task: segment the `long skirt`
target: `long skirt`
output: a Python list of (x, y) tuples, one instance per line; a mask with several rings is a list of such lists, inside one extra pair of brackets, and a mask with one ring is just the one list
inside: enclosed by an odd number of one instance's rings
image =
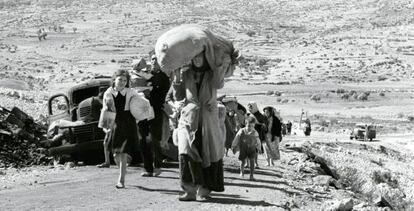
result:
[(279, 137), (275, 137), (273, 143), (271, 140), (272, 136), (269, 132), (267, 135), (266, 133), (266, 141), (264, 145), (264, 154), (266, 159), (280, 160), (279, 143)]
[(131, 156), (139, 150), (138, 139), (137, 126), (135, 120), (130, 111), (121, 111), (117, 113), (117, 118), (110, 132), (110, 137), (109, 145), (113, 153), (126, 153)]
[[(212, 162), (209, 167), (205, 168), (202, 167), (201, 162), (196, 162), (191, 159), (188, 155), (182, 154), (179, 157), (180, 163), (179, 161), (180, 174), (181, 186), (189, 185), (193, 186), (200, 185), (205, 188), (211, 191), (221, 192), (224, 191), (224, 184), (223, 161), (222, 159), (217, 162)], [(197, 130), (196, 135), (195, 144), (200, 153), (201, 151), (201, 130)]]

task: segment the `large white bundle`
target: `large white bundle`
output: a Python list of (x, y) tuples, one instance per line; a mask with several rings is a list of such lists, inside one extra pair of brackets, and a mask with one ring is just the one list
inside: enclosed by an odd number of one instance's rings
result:
[(149, 101), (145, 98), (144, 94), (140, 93), (138, 95), (133, 97), (130, 102), (130, 111), (131, 113), (137, 121), (140, 121), (146, 119), (150, 120), (154, 118), (154, 112), (152, 106), (151, 106)]
[(221, 37), (213, 34), (205, 27), (197, 25), (181, 25), (170, 30), (161, 35), (158, 39), (155, 46), (155, 52), (159, 64), (161, 68), (169, 77), (173, 71), (190, 63), (192, 58), (204, 51), (205, 53), (205, 57), (212, 70), (218, 74), (217, 78), (218, 78), (222, 84), (224, 81), (224, 77), (228, 77), (232, 75), (239, 56), (239, 52), (235, 50), (232, 42)]

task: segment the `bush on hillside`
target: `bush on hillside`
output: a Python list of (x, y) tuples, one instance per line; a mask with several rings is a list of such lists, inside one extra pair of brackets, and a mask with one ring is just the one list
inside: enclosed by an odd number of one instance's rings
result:
[(310, 100), (312, 100), (316, 102), (320, 101), (321, 99), (321, 98), (320, 94), (313, 94), (310, 98)]

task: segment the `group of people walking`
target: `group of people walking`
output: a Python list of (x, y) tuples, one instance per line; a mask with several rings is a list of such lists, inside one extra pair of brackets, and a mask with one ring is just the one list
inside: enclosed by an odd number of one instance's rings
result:
[[(263, 113), (259, 111), (257, 104), (254, 102), (249, 102), (247, 106), (248, 110), (239, 109), (241, 106), (233, 106), (238, 103), (234, 97), (233, 97), (230, 104), (226, 99), (223, 100), (228, 110), (227, 117), (229, 122), (233, 122), (233, 124), (238, 126), (227, 127), (226, 148), (227, 150), (232, 149), (233, 153), (239, 152), (240, 168), (240, 176), (244, 177), (244, 169), (246, 162), (250, 167), (250, 180), (255, 180), (253, 175), (255, 168), (259, 168), (257, 160), (259, 154), (264, 154), (266, 161), (266, 166), (274, 166), (274, 161), (280, 159), (279, 144), (282, 139), (282, 124), (280, 118), (276, 114), (276, 109), (270, 106), (264, 108)], [(232, 132), (236, 134), (235, 136), (231, 136)]]
[[(105, 152), (105, 162), (97, 166), (101, 168), (110, 166), (110, 152), (114, 154), (114, 159), (120, 170), (116, 188), (125, 188), (126, 167), (137, 148), (142, 154), (145, 172), (140, 175), (146, 177), (157, 176), (161, 174), (162, 153), (160, 145), (166, 122), (171, 124), (167, 127), (174, 142), (178, 146), (181, 186), (185, 193), (178, 199), (182, 201), (191, 201), (196, 200), (197, 196), (202, 199), (208, 198), (211, 191), (224, 191), (223, 158), (226, 150), (232, 149), (234, 153), (239, 152), (240, 168), (240, 174), (243, 178), (245, 165), (250, 166), (250, 180), (254, 180), (254, 169), (258, 168), (257, 159), (259, 153), (263, 153), (267, 162), (266, 166), (273, 166), (275, 160), (280, 160), (279, 143), (282, 138), (282, 124), (273, 107), (265, 107), (261, 113), (255, 102), (249, 102), (247, 110), (241, 107), (234, 98), (236, 104), (223, 100), (217, 100), (217, 89), (212, 81), (213, 75), (203, 53), (193, 58), (191, 65), (177, 71), (171, 82), (167, 75), (161, 71), (157, 63), (155, 55), (151, 56), (151, 78), (142, 81), (150, 84), (151, 90), (146, 94), (155, 115), (150, 119), (136, 120), (131, 112), (130, 101), (140, 94), (134, 88), (137, 84), (131, 85), (131, 72), (124, 70), (116, 70), (112, 77), (112, 85), (103, 93), (103, 106), (100, 118), (99, 125), (106, 133), (104, 144)], [(134, 65), (135, 73), (145, 66)], [(220, 108), (225, 108), (225, 115), (219, 115)], [(164, 121), (164, 117), (170, 117), (170, 121)], [(193, 80), (185, 80), (189, 78)]]
[[(178, 146), (179, 153), (181, 186), (186, 193), (178, 199), (184, 201), (196, 200), (196, 194), (203, 198), (209, 197), (210, 191), (224, 191), (223, 166), (224, 145), (225, 131), (220, 132), (218, 109), (214, 84), (210, 83), (213, 76), (203, 53), (193, 59), (191, 65), (181, 72), (182, 79), (173, 82), (172, 87), (168, 77), (159, 68), (155, 56), (152, 57), (151, 73), (152, 77), (145, 81), (151, 84), (151, 90), (147, 97), (153, 110), (154, 116), (150, 119), (136, 120), (131, 112), (130, 102), (140, 94), (131, 86), (130, 72), (123, 70), (116, 70), (112, 77), (112, 84), (105, 92), (103, 96), (103, 105), (98, 126), (103, 129), (106, 134), (104, 143), (105, 153), (105, 162), (97, 166), (101, 168), (110, 166), (109, 152), (113, 153), (114, 159), (120, 170), (116, 188), (125, 188), (125, 181), (126, 167), (134, 152), (134, 149), (139, 148), (142, 154), (145, 171), (141, 175), (147, 177), (161, 175), (161, 148), (160, 143), (162, 138), (165, 112), (165, 107), (172, 106), (174, 110), (179, 112), (180, 118), (174, 128), (174, 140)], [(176, 97), (168, 98), (167, 94), (169, 90)], [(185, 103), (175, 103), (179, 98), (184, 98)], [(165, 103), (166, 96), (170, 104)], [(221, 121), (224, 126), (224, 117)], [(196, 80), (184, 80), (190, 78)], [(191, 133), (191, 137), (185, 136)]]
[[(126, 168), (135, 147), (139, 148), (143, 159), (145, 171), (141, 175), (146, 177), (157, 176), (161, 174), (161, 147), (165, 145), (165, 140), (170, 137), (178, 149), (180, 184), (184, 192), (178, 199), (182, 201), (191, 201), (209, 199), (211, 191), (220, 192), (224, 191), (223, 159), (230, 149), (235, 153), (239, 152), (240, 168), (240, 175), (244, 176), (245, 163), (250, 164), (250, 180), (254, 180), (254, 170), (257, 165), (257, 155), (263, 152), (268, 166), (274, 165), (275, 160), (280, 159), (279, 144), (282, 137), (282, 128), (280, 119), (276, 114), (276, 110), (272, 107), (265, 107), (262, 114), (254, 102), (248, 103), (248, 111), (237, 103), (217, 98), (217, 90), (224, 86), (224, 78), (232, 74), (240, 54), (228, 40), (214, 35), (203, 27), (191, 25), (185, 25), (169, 31), (159, 38), (155, 47), (156, 55), (151, 56), (151, 71), (152, 77), (147, 80), (141, 80), (144, 84), (149, 83), (151, 87), (150, 92), (139, 93), (133, 86), (138, 86), (135, 80), (131, 85), (131, 77), (129, 72), (125, 70), (118, 70), (113, 74), (111, 86), (105, 91), (99, 125), (106, 133), (104, 144), (106, 157), (105, 162), (97, 167), (109, 167), (109, 155), (111, 151), (119, 168), (119, 176), (117, 181), (116, 188), (124, 188)], [(147, 64), (142, 60), (132, 67), (137, 75)], [(150, 109), (154, 115), (144, 116), (136, 113), (139, 108), (138, 113), (146, 113)], [(130, 106), (137, 99), (141, 99), (140, 106)], [(146, 107), (145, 98), (150, 101)]]

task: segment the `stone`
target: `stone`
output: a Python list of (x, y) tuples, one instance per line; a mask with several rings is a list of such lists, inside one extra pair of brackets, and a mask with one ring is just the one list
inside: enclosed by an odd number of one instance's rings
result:
[(341, 201), (337, 200), (328, 201), (324, 203), (321, 210), (330, 211), (349, 211), (353, 210), (354, 204), (353, 199), (351, 198), (345, 198), (347, 199), (339, 200)]
[(74, 168), (75, 167), (75, 163), (73, 162), (66, 162), (65, 165), (65, 169), (67, 170), (71, 168)]
[(375, 206), (382, 207), (387, 207), (392, 208), (392, 207), (388, 201), (382, 196), (378, 196), (374, 201)]
[(313, 184), (317, 185), (328, 186), (331, 182), (334, 179), (331, 176), (327, 175), (320, 175), (316, 176), (312, 178)]

